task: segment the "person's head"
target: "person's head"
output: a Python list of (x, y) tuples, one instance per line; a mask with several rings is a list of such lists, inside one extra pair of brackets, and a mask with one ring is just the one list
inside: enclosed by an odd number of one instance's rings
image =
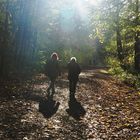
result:
[(51, 59), (54, 60), (58, 60), (59, 58), (58, 59), (58, 54), (54, 52), (53, 54), (52, 52)]
[(76, 57), (71, 57), (70, 60), (70, 62), (77, 62), (77, 61)]

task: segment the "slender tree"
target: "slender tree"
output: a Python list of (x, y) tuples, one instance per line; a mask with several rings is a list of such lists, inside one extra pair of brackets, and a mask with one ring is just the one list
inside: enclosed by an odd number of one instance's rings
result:
[(136, 0), (136, 3), (135, 8), (136, 6), (135, 11), (135, 16), (136, 14), (135, 19), (136, 32), (135, 35), (135, 42), (134, 46), (135, 54), (135, 68), (138, 72), (140, 69), (140, 28), (139, 30), (140, 26), (140, 19), (139, 15), (140, 17), (139, 12), (139, 3), (140, 5), (139, 0)]
[(3, 6), (4, 10), (4, 19), (2, 27), (3, 32), (2, 30), (3, 35), (1, 37), (1, 49), (0, 53), (1, 51), (0, 58), (1, 56), (0, 61), (0, 74), (1, 76), (5, 76), (7, 73), (6, 64), (7, 66), (6, 59), (6, 50), (8, 47), (8, 40), (9, 42), (8, 38), (9, 34), (8, 27), (9, 26), (8, 23), (9, 14), (8, 11), (9, 4), (9, 0), (8, 0), (3, 4), (4, 8)]

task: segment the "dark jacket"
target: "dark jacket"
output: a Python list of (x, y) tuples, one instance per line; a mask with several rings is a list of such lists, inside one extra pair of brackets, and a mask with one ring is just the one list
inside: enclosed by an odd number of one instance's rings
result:
[(45, 72), (47, 76), (51, 79), (56, 79), (60, 73), (60, 69), (58, 60), (52, 60), (52, 59), (48, 61), (45, 66)]
[(74, 62), (69, 62), (67, 68), (68, 66), (68, 79), (71, 80), (78, 81), (79, 74), (81, 73), (81, 69), (78, 63)]

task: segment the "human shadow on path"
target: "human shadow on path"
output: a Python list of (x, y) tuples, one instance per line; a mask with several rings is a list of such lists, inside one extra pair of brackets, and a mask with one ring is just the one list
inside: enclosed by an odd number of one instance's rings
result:
[(70, 108), (66, 109), (66, 112), (75, 119), (78, 120), (80, 120), (82, 116), (83, 117), (86, 113), (86, 112), (84, 108), (82, 107), (81, 103), (76, 100), (76, 98), (72, 98), (71, 100), (70, 98), (69, 104), (68, 102), (69, 107)]
[(41, 112), (45, 118), (49, 118), (53, 116), (57, 111), (59, 107), (60, 103), (55, 101), (54, 99), (53, 101), (53, 97), (50, 96), (49, 95), (47, 99), (40, 100), (39, 105), (39, 112)]
[(47, 98), (36, 94), (30, 93), (26, 93), (28, 94), (23, 94), (23, 97), (27, 100), (35, 101), (39, 103), (39, 112), (42, 113), (45, 118), (49, 118), (53, 116), (57, 111), (59, 107), (60, 103), (56, 101), (53, 99), (53, 95), (51, 95), (49, 96), (48, 94)]

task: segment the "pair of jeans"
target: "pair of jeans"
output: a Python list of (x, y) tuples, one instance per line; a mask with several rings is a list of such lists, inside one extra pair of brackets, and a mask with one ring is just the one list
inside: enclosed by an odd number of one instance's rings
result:
[(75, 98), (75, 95), (77, 82), (76, 80), (70, 80), (69, 83), (69, 88), (70, 94), (70, 98)]
[(55, 79), (50, 79), (50, 83), (48, 89), (47, 90), (48, 94), (50, 94), (50, 90), (52, 90), (52, 94), (56, 93), (55, 92)]

